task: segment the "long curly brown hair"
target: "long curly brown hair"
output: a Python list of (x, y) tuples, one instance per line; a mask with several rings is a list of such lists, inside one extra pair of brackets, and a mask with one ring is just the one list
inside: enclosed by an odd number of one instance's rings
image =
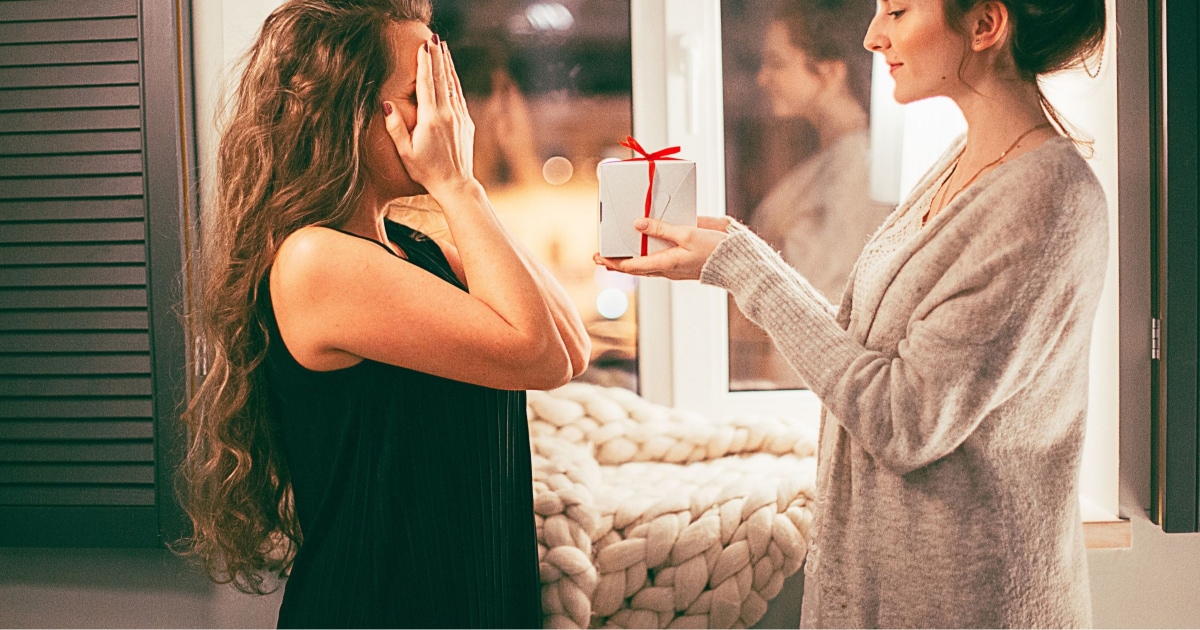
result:
[(224, 127), (219, 147), (214, 200), (206, 215), (201, 307), (193, 323), (208, 372), (183, 415), (188, 432), (188, 450), (179, 475), (178, 491), (193, 528), (192, 535), (177, 545), (179, 551), (198, 560), (214, 582), (231, 583), (244, 592), (263, 594), (271, 589), (265, 574), (287, 575), (302, 535), (293, 506), (290, 479), (264, 387), (261, 365), (267, 350), (267, 331), (258, 290), (284, 238), (309, 225), (342, 225), (353, 215), (362, 200), (368, 177), (366, 155), (367, 127), (380, 108), (381, 87), (392, 70), (392, 57), (385, 31), (392, 22), (416, 21), (428, 25), (431, 18), (430, 0), (289, 0), (269, 16), (244, 60), (240, 81), (224, 105)]

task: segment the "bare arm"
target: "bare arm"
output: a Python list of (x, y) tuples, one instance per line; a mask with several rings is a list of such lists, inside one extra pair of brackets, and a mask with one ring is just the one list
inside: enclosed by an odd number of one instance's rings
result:
[[(570, 358), (572, 377), (577, 376), (587, 369), (591, 353), (591, 341), (577, 310), (562, 286), (552, 274), (517, 238), (509, 236), (514, 249), (538, 284), (543, 298), (553, 317), (556, 328)], [(457, 247), (448, 241), (439, 244), (455, 272), (466, 281)]]

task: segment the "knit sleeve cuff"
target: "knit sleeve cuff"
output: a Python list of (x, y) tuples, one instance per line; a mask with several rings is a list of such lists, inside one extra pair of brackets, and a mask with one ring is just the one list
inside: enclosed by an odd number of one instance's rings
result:
[(742, 224), (735, 222), (727, 228), (728, 237), (717, 246), (701, 270), (700, 283), (725, 289), (733, 295), (740, 309), (748, 318), (767, 332), (777, 348), (818, 396), (832, 391), (837, 382), (850, 368), (853, 361), (865, 352), (834, 319), (833, 308), (826, 298), (788, 264), (765, 242)]

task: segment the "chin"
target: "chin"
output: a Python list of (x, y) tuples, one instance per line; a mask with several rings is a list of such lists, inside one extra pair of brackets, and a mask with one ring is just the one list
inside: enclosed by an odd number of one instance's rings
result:
[(893, 93), (894, 100), (901, 105), (906, 105), (927, 97), (915, 94), (910, 90), (905, 90), (897, 86)]

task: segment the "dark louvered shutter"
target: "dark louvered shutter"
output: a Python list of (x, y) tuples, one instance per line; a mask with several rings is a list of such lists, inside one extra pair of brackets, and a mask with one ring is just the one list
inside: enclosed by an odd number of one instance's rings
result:
[(188, 215), (186, 134), (190, 60), (174, 0), (0, 0), (0, 545), (149, 546), (177, 533), (178, 509), (172, 500), (171, 471), (179, 451), (177, 412), (184, 390), (184, 342), (177, 314), (185, 278), (181, 266)]

